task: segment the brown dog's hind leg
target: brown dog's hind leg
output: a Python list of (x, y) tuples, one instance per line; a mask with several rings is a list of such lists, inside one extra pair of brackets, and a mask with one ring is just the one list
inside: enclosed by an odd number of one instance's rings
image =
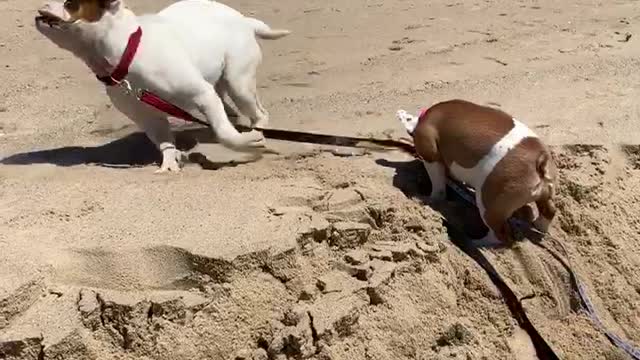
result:
[(482, 245), (492, 245), (500, 243), (505, 244), (510, 244), (513, 240), (510, 226), (508, 220), (512, 214), (508, 214), (502, 209), (493, 206), (482, 212), (482, 207), (478, 207), (481, 212), (481, 216), (488, 230), (487, 234), (482, 238), (475, 241), (479, 242)]
[(446, 196), (446, 171), (444, 166), (445, 165), (438, 161), (430, 162), (423, 161), (423, 164), (429, 176), (432, 185), (432, 189), (431, 193), (429, 197), (431, 201), (441, 201), (445, 200)]
[(445, 199), (446, 195), (446, 170), (445, 165), (441, 160), (438, 150), (436, 140), (436, 133), (435, 129), (428, 125), (416, 126), (414, 137), (414, 142), (417, 153), (419, 154), (431, 181), (432, 189), (430, 196), (430, 200), (435, 201), (441, 201)]
[(481, 191), (477, 191), (477, 204), (485, 224), (490, 230), (485, 240), (490, 242), (490, 236), (494, 235), (494, 241), (498, 240), (504, 244), (508, 244), (513, 242), (514, 238), (509, 220), (513, 216), (520, 212), (524, 212), (526, 216), (527, 210), (524, 210), (532, 200), (528, 192), (517, 186), (510, 187), (499, 183), (493, 185), (487, 189), (483, 187), (484, 193)]

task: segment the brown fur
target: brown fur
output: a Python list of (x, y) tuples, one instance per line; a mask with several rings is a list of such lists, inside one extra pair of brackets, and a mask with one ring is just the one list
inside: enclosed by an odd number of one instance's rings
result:
[(482, 201), (486, 210), (485, 216), (488, 226), (492, 227), (498, 239), (505, 241), (511, 241), (511, 232), (507, 221), (515, 213), (530, 203), (535, 202), (541, 215), (550, 221), (555, 215), (555, 207), (552, 201), (554, 192), (556, 173), (555, 165), (550, 160), (550, 156), (547, 149), (538, 138), (525, 138), (497, 164), (482, 186)]
[[(556, 210), (552, 200), (556, 183), (557, 171), (547, 147), (537, 138), (525, 138), (516, 146), (498, 163), (482, 185), (482, 202), (486, 211), (482, 215), (486, 225), (493, 229), (498, 239), (506, 242), (511, 240), (511, 233), (507, 220), (516, 213), (528, 217), (526, 208), (529, 203), (535, 202), (540, 216), (550, 222), (555, 215)], [(452, 100), (433, 105), (419, 122), (413, 134), (415, 147), (419, 156), (426, 162), (442, 162), (447, 172), (453, 162), (465, 168), (472, 168), (513, 128), (514, 124), (512, 116), (500, 110), (475, 104), (464, 100)]]
[(453, 100), (439, 103), (431, 107), (423, 118), (419, 121), (414, 133), (414, 141), (416, 150), (426, 162), (439, 161), (444, 162), (448, 168), (453, 162), (465, 168), (470, 168), (476, 165), (482, 157), (490, 151), (493, 145), (512, 129), (513, 123), (511, 116), (497, 109), (479, 105), (463, 100)]
[(100, 20), (105, 10), (105, 0), (67, 0), (65, 3), (65, 10), (69, 13), (71, 17), (70, 21), (73, 22), (78, 20), (82, 20), (88, 22), (95, 22)]

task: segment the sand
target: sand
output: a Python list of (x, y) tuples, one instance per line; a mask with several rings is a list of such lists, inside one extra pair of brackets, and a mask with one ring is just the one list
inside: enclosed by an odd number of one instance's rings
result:
[[(507, 307), (500, 292), (479, 265), (453, 243), (457, 227), (473, 228), (473, 211), (452, 200), (445, 211), (425, 206), (419, 198), (430, 190), (428, 179), (420, 164), (401, 152), (373, 153), (352, 157), (338, 157), (309, 145), (270, 141), (282, 154), (269, 155), (259, 161), (211, 170), (191, 162), (178, 174), (155, 175), (157, 154), (131, 123), (109, 105), (103, 89), (86, 67), (39, 35), (32, 25), (39, 0), (0, 0), (0, 271), (0, 359), (536, 359), (532, 344)], [(350, 135), (404, 136), (393, 115), (399, 107), (415, 112), (419, 107), (455, 97), (500, 107), (531, 126), (552, 147), (562, 173), (557, 216), (551, 234), (565, 244), (574, 267), (607, 328), (640, 347), (640, 158), (639, 131), (640, 61), (638, 4), (633, 1), (399, 1), (267, 1), (243, 0), (228, 3), (277, 27), (292, 29), (292, 36), (263, 44), (265, 60), (259, 75), (260, 92), (274, 127)], [(580, 310), (564, 266), (546, 250), (525, 239), (510, 248), (480, 250), (514, 290), (540, 333), (562, 359), (625, 359)], [(195, 148), (215, 164), (235, 156), (212, 143)], [(137, 12), (155, 11), (168, 1), (128, 1)], [(452, 213), (453, 229), (444, 227), (442, 213)]]

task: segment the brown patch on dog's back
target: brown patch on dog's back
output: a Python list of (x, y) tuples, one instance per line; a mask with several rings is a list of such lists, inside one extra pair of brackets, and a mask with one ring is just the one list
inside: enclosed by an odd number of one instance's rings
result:
[[(445, 162), (448, 168), (454, 162), (464, 168), (471, 168), (477, 164), (484, 155), (488, 154), (494, 145), (513, 128), (514, 122), (511, 115), (497, 109), (462, 100), (452, 100), (436, 104), (430, 108), (424, 117), (419, 121), (414, 133), (414, 141), (418, 152), (432, 153), (434, 145), (440, 158), (431, 160), (423, 157), (426, 161), (440, 160)], [(421, 144), (421, 138), (433, 136), (432, 134), (437, 134), (433, 144)]]
[(67, 0), (65, 3), (65, 8), (71, 17), (71, 21), (83, 20), (87, 22), (95, 22), (99, 20), (102, 16), (105, 10), (105, 0)]

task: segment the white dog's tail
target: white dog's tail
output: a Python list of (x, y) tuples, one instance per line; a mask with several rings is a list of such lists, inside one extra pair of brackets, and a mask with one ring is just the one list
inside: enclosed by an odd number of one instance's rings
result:
[(254, 27), (256, 36), (262, 39), (273, 40), (281, 38), (292, 33), (288, 30), (280, 29), (273, 29), (262, 21), (251, 17), (246, 17), (247, 20), (251, 22), (252, 26)]
[(398, 110), (396, 114), (396, 116), (404, 126), (408, 134), (413, 134), (418, 124), (419, 117), (414, 116), (410, 114), (404, 110)]

